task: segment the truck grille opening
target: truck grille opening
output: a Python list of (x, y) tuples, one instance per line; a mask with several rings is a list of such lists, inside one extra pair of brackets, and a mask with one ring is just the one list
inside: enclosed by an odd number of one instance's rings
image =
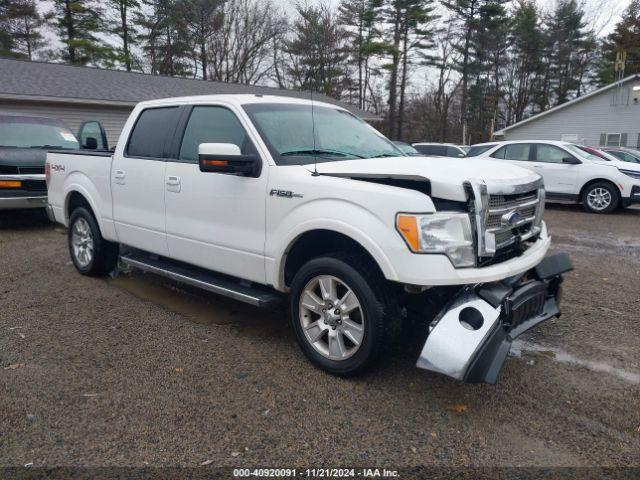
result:
[(537, 189), (531, 191), (520, 194), (506, 195), (501, 195), (497, 194), (489, 196), (489, 203), (487, 217), (485, 227), (487, 232), (492, 233), (495, 238), (495, 246), (497, 251), (508, 247), (516, 243), (521, 238), (531, 232), (536, 217), (537, 209), (539, 202)]
[(519, 185), (504, 185), (499, 183), (469, 182), (472, 199), (472, 213), (477, 234), (477, 265), (482, 266), (498, 263), (522, 254), (528, 247), (527, 241), (536, 239), (541, 230), (541, 217), (545, 196), (542, 180), (538, 177)]

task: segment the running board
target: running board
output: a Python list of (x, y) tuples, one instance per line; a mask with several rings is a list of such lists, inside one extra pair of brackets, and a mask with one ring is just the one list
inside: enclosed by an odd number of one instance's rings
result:
[(256, 286), (250, 282), (214, 272), (174, 260), (169, 259), (138, 250), (133, 250), (121, 255), (121, 261), (132, 267), (215, 293), (259, 307), (272, 307), (280, 303), (282, 299), (282, 295), (275, 291), (263, 286)]

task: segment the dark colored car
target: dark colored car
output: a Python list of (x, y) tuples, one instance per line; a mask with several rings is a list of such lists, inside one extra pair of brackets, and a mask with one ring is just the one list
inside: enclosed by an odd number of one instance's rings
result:
[(422, 154), (428, 156), (435, 156), (458, 157), (464, 157), (466, 152), (462, 149), (454, 144), (440, 143), (431, 143), (421, 142), (419, 143), (414, 143), (411, 145)]
[[(45, 178), (45, 163), (47, 151), (63, 149), (79, 150), (80, 145), (75, 135), (62, 121), (52, 118), (18, 115), (0, 114), (0, 210), (45, 207), (47, 200), (47, 188)], [(98, 122), (86, 122), (81, 129), (84, 142), (83, 148), (95, 149), (100, 145), (106, 147), (106, 135)], [(95, 130), (99, 135), (91, 136)]]
[(602, 147), (602, 150), (611, 155), (612, 155), (620, 160), (632, 163), (640, 163), (640, 150), (630, 148), (622, 147)]

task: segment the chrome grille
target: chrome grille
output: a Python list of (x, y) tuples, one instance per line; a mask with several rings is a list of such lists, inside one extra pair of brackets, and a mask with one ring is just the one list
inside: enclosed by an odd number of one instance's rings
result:
[(478, 253), (481, 263), (485, 263), (483, 258), (504, 254), (514, 248), (523, 241), (535, 236), (540, 232), (541, 218), (545, 197), (541, 177), (536, 176), (527, 178), (524, 183), (515, 185), (507, 182), (501, 183), (470, 182), (474, 198), (474, 206), (473, 210), (478, 239)]

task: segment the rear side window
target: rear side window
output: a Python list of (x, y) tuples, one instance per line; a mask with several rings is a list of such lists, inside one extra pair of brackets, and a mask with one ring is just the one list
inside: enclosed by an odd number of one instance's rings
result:
[(152, 108), (144, 110), (138, 118), (129, 139), (127, 150), (127, 155), (135, 157), (158, 158), (165, 158), (165, 141), (170, 140), (173, 134), (179, 111), (179, 107), (162, 107), (160, 108)]
[(421, 153), (427, 155), (439, 155), (446, 156), (447, 150), (445, 146), (435, 145), (416, 145), (415, 148)]
[(198, 163), (198, 148), (201, 143), (230, 143), (238, 146), (243, 154), (255, 153), (255, 150), (243, 127), (235, 114), (226, 108), (215, 106), (197, 106), (193, 109), (186, 127), (181, 145), (179, 159), (190, 162)]

